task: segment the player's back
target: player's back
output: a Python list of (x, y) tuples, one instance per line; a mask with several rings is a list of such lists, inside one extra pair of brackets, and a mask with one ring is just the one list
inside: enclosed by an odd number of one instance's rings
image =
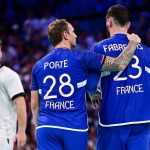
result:
[[(140, 122), (142, 123), (146, 122), (150, 122), (150, 111), (149, 107), (150, 103), (150, 94), (149, 90), (150, 84), (150, 59), (148, 56), (150, 52), (149, 48), (141, 44), (139, 44), (132, 60), (125, 70), (116, 73), (114, 72), (102, 72), (101, 77), (101, 86), (103, 94), (102, 93), (103, 97), (102, 104), (100, 110), (100, 124), (104, 126), (108, 126), (121, 124), (123, 125), (127, 124)], [(99, 53), (113, 57), (117, 57), (122, 51), (126, 46), (128, 42), (126, 35), (122, 34), (117, 34), (110, 38), (96, 44), (94, 50)]]
[[(87, 57), (82, 57), (85, 53), (82, 51), (78, 51), (60, 48), (58, 48), (53, 52), (49, 54), (42, 59), (34, 66), (33, 71), (33, 75), (35, 78), (35, 84), (32, 83), (31, 89), (39, 91), (40, 99), (40, 110), (38, 120), (38, 124), (39, 126), (43, 125), (47, 125), (54, 126), (57, 128), (66, 128), (70, 130), (75, 129), (80, 130), (87, 130), (87, 122), (86, 101), (85, 94), (86, 90), (85, 86), (87, 81), (87, 68), (86, 64), (88, 64), (87, 59), (85, 65), (83, 59)], [(89, 65), (93, 63), (89, 61)], [(100, 65), (99, 60), (97, 65)]]

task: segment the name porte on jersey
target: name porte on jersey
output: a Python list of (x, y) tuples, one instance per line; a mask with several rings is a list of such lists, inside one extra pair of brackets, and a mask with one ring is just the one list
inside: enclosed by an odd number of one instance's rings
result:
[(144, 92), (143, 88), (143, 84), (137, 84), (133, 85), (130, 85), (118, 87), (116, 87), (116, 94), (119, 95), (127, 94), (134, 93), (140, 93)]
[(68, 60), (63, 60), (61, 61), (57, 61), (45, 62), (44, 65), (44, 70), (47, 68), (53, 69), (57, 69), (64, 68), (68, 67)]
[(58, 110), (64, 109), (64, 110), (68, 109), (66, 110), (70, 109), (74, 109), (74, 101), (73, 100), (71, 101), (60, 101), (62, 102), (58, 101), (57, 102), (51, 101), (46, 101), (45, 108), (48, 108)]

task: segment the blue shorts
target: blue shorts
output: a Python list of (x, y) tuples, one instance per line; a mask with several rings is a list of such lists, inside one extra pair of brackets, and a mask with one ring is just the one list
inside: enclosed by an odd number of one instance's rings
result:
[(49, 128), (40, 128), (36, 130), (37, 145), (38, 149), (39, 150), (86, 150), (87, 148), (88, 132), (81, 132), (65, 130), (61, 129)]
[(150, 134), (150, 124), (148, 123), (143, 123), (145, 124), (129, 125), (114, 127), (104, 127), (98, 126), (96, 142), (96, 150), (149, 150)]

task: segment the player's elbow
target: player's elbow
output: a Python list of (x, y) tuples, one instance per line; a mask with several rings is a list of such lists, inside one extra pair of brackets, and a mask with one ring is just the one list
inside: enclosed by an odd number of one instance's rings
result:
[(125, 69), (126, 67), (126, 65), (120, 64), (118, 67), (118, 71), (121, 71)]

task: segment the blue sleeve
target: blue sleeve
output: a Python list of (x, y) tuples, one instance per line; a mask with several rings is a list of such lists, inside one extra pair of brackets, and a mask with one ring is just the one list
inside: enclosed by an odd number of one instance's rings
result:
[(98, 81), (99, 83), (100, 74), (96, 73), (89, 72), (87, 80), (87, 92), (90, 94), (94, 94), (97, 89)]
[(90, 50), (91, 52), (95, 52), (100, 54), (103, 48), (100, 42), (98, 43), (93, 45)]
[(31, 78), (30, 89), (33, 90), (38, 90), (38, 87), (36, 78), (35, 69), (35, 65), (32, 70)]
[(93, 51), (94, 53), (95, 45), (93, 45), (90, 50), (92, 53)]
[(142, 61), (144, 61), (146, 66), (149, 67), (150, 67), (150, 48), (146, 46), (144, 46), (143, 55), (142, 54), (143, 58)]
[(102, 68), (104, 59), (104, 56), (100, 54), (98, 54), (94, 52), (88, 51), (87, 53), (87, 51), (83, 54), (82, 58), (83, 57), (82, 59), (84, 64), (87, 69), (88, 70), (96, 72), (100, 72)]
[(147, 52), (147, 54), (150, 58), (150, 48), (147, 48), (146, 50)]
[[(87, 81), (87, 92), (90, 94), (96, 93), (95, 92), (97, 88), (98, 83), (100, 76), (100, 72), (98, 73), (94, 73), (91, 71), (89, 71)], [(97, 48), (96, 45), (93, 45), (91, 49), (89, 50), (92, 52), (97, 52)]]

